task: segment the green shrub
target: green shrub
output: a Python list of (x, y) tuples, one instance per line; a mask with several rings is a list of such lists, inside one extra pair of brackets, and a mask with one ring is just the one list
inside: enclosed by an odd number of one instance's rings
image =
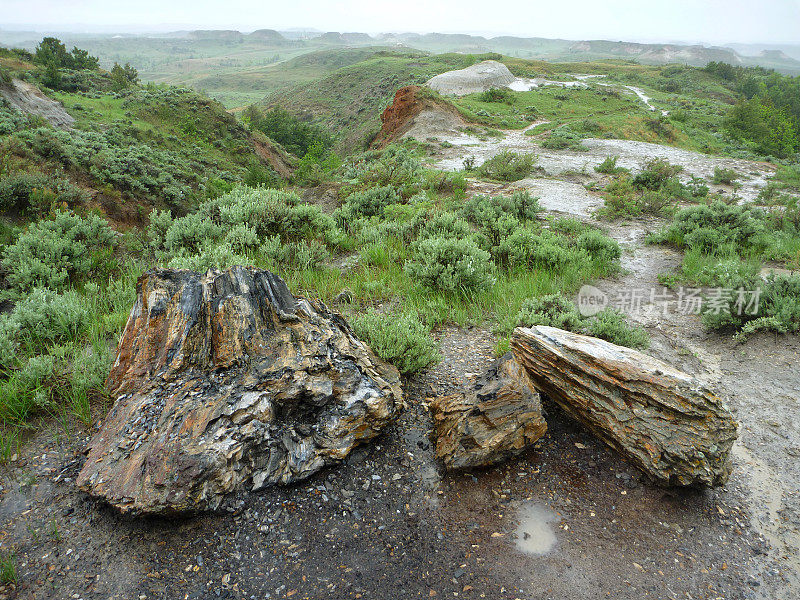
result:
[(714, 184), (725, 184), (730, 185), (734, 183), (740, 176), (735, 170), (726, 168), (715, 167), (712, 180)]
[(156, 249), (164, 247), (166, 235), (173, 221), (170, 210), (163, 210), (153, 209), (148, 216), (149, 223), (146, 230), (146, 234), (151, 246)]
[(584, 318), (579, 312), (573, 302), (559, 294), (549, 294), (540, 297), (528, 298), (523, 302), (516, 319), (517, 326), (524, 327), (529, 327), (542, 325), (575, 332), (581, 331), (584, 325)]
[(74, 414), (85, 423), (91, 423), (90, 404), (90, 396), (103, 394), (104, 382), (112, 365), (113, 356), (107, 344), (95, 344), (90, 347), (76, 349), (70, 359), (70, 364), (68, 401)]
[(493, 267), (490, 254), (477, 246), (472, 239), (434, 237), (416, 241), (412, 247), (412, 258), (405, 264), (405, 270), (414, 281), (427, 288), (455, 294), (468, 295), (488, 289), (494, 284)]
[(344, 170), (345, 178), (358, 181), (365, 188), (380, 186), (394, 186), (405, 198), (419, 191), (422, 165), (419, 159), (405, 146), (391, 145), (382, 151), (370, 151), (363, 154)]
[(685, 253), (681, 269), (682, 277), (688, 281), (707, 286), (736, 287), (747, 282), (757, 281), (760, 270), (760, 262), (752, 260), (742, 260), (731, 247), (726, 253), (708, 254), (700, 248), (689, 248)]
[[(717, 330), (731, 329), (737, 332), (736, 338), (743, 339), (758, 331), (774, 331), (778, 333), (800, 332), (800, 276), (770, 275), (765, 282), (756, 277), (748, 281), (739, 281), (737, 286), (727, 287), (727, 295), (712, 302), (706, 301), (703, 306), (702, 322), (708, 329)], [(757, 307), (749, 304), (753, 298), (750, 292), (760, 290)]]
[(43, 354), (30, 357), (25, 365), (21, 368), (17, 374), (18, 380), (25, 388), (35, 390), (41, 388), (47, 387), (52, 380), (56, 372), (55, 361), (54, 356)]
[(708, 196), (709, 188), (703, 179), (695, 176), (692, 176), (686, 186), (687, 189), (693, 198), (704, 198)]
[(379, 357), (395, 365), (402, 374), (407, 375), (440, 361), (441, 357), (438, 351), (436, 342), (431, 338), (427, 330), (416, 314), (409, 313), (399, 314), (386, 314), (370, 309), (367, 313), (352, 320), (353, 327), (357, 336), (365, 341)]
[[(253, 264), (247, 255), (263, 246), (270, 251), (264, 256), (280, 265), (284, 259), (289, 264), (317, 264), (328, 255), (325, 245), (334, 244), (339, 238), (340, 233), (333, 218), (314, 205), (303, 204), (295, 193), (265, 188), (237, 187), (228, 193), (202, 203), (197, 212), (178, 219), (171, 219), (167, 211), (151, 212), (148, 233), (152, 245), (160, 259), (176, 267), (200, 270), (214, 265), (208, 261), (219, 260), (221, 266), (235, 264)], [(281, 247), (278, 251), (275, 244)]]
[(537, 198), (533, 198), (528, 192), (519, 191), (506, 196), (500, 196), (490, 197), (482, 195), (474, 195), (462, 204), (459, 212), (463, 218), (477, 226), (482, 226), (491, 221), (496, 221), (505, 215), (510, 216), (524, 224), (535, 219), (542, 210)]
[(223, 269), (236, 265), (251, 265), (252, 261), (246, 256), (239, 254), (227, 243), (215, 243), (211, 242), (203, 245), (197, 252), (180, 251), (172, 257), (166, 256), (164, 258), (168, 267), (176, 269), (187, 269), (202, 273), (212, 267)]
[(608, 308), (592, 317), (585, 317), (581, 315), (572, 301), (558, 294), (550, 294), (536, 298), (529, 298), (524, 301), (516, 319), (517, 326), (528, 327), (543, 325), (592, 336), (623, 346), (639, 349), (646, 348), (649, 344), (649, 337), (641, 327), (628, 325), (623, 314), (615, 310)]
[(108, 258), (117, 243), (118, 234), (111, 229), (106, 220), (92, 213), (84, 218), (71, 212), (57, 211), (53, 219), (40, 221), (33, 224), (11, 245), (4, 249), (1, 263), (7, 272), (7, 281), (12, 289), (11, 296), (26, 292), (36, 287), (44, 287), (59, 290), (82, 280), (94, 270), (106, 268), (109, 264)]
[(331, 151), (324, 145), (317, 140), (309, 149), (299, 162), (294, 174), (294, 180), (302, 183), (306, 185), (318, 185), (331, 176), (341, 165), (341, 161), (336, 154)]
[(13, 366), (17, 359), (18, 342), (17, 338), (20, 327), (19, 323), (8, 314), (0, 315), (0, 371), (7, 369)]
[(355, 192), (348, 197), (340, 210), (337, 214), (337, 219), (344, 224), (347, 220), (361, 216), (366, 217), (381, 215), (387, 206), (401, 202), (402, 198), (394, 186), (389, 185), (385, 186), (372, 188), (362, 191)]
[(545, 230), (533, 230), (529, 228), (518, 228), (505, 239), (501, 243), (496, 253), (500, 257), (508, 256), (508, 262), (511, 267), (531, 268), (536, 267), (557, 272), (568, 266), (579, 268), (587, 267), (590, 263), (590, 258), (587, 251), (574, 247), (570, 239), (565, 236)]
[(453, 212), (446, 211), (431, 215), (423, 212), (415, 221), (414, 226), (419, 229), (418, 238), (444, 237), (453, 238), (469, 238), (475, 235), (470, 223)]
[(750, 250), (763, 243), (761, 235), (765, 230), (766, 213), (761, 209), (746, 205), (728, 205), (718, 200), (709, 205), (701, 205), (684, 208), (676, 213), (671, 224), (664, 229), (656, 238), (660, 241), (665, 241), (681, 247), (686, 246), (699, 248), (707, 252), (713, 252), (732, 244), (741, 252)]
[(467, 188), (467, 182), (463, 173), (455, 172), (433, 171), (425, 171), (424, 179), (425, 183), (425, 189), (438, 194), (452, 194), (462, 197)]
[(579, 235), (576, 241), (577, 248), (585, 250), (588, 254), (597, 264), (605, 266), (609, 269), (621, 258), (621, 249), (617, 241), (605, 235), (600, 230), (589, 230)]
[(660, 189), (677, 176), (684, 168), (676, 165), (672, 165), (667, 161), (663, 159), (653, 159), (646, 164), (644, 169), (633, 178), (632, 183), (635, 188), (655, 191)]
[(604, 205), (599, 212), (602, 216), (610, 218), (629, 217), (635, 217), (647, 214), (654, 215), (660, 215), (669, 210), (676, 204), (677, 199), (670, 189), (664, 187), (653, 190), (646, 188), (640, 189), (633, 185), (633, 180), (628, 176), (624, 174), (614, 177), (606, 187), (603, 193), (605, 201)]
[(505, 150), (484, 162), (477, 170), (480, 175), (487, 178), (503, 181), (516, 181), (527, 177), (533, 170), (534, 163), (537, 159), (535, 155), (527, 154), (520, 154), (509, 150)]
[(0, 211), (25, 211), (35, 213), (45, 213), (57, 204), (66, 204), (71, 208), (85, 203), (89, 197), (84, 191), (67, 180), (56, 176), (49, 176), (39, 173), (17, 172), (0, 179)]
[(170, 225), (164, 236), (164, 248), (172, 255), (176, 255), (182, 251), (190, 253), (198, 253), (203, 245), (222, 236), (224, 230), (207, 216), (200, 212), (196, 212), (175, 220)]
[(609, 156), (602, 162), (594, 167), (595, 171), (602, 174), (608, 174), (612, 175), (622, 173), (628, 170), (623, 167), (618, 167), (617, 164), (619, 157), (617, 156)]
[(68, 291), (62, 294), (42, 288), (36, 288), (16, 305), (11, 315), (11, 319), (16, 322), (18, 329), (18, 339), (36, 349), (48, 344), (73, 340), (86, 331), (90, 324), (85, 300), (74, 291)]
[(276, 172), (271, 168), (258, 163), (254, 163), (249, 166), (241, 183), (250, 187), (277, 187), (280, 183), (280, 179)]
[(507, 88), (491, 88), (478, 95), (478, 100), (482, 102), (489, 102), (513, 104), (513, 92)]
[[(86, 333), (91, 325), (91, 317), (85, 300), (75, 292), (71, 291), (59, 294), (51, 290), (36, 288), (15, 306), (11, 313), (0, 316), (0, 372), (16, 367), (25, 356), (45, 351), (47, 347), (55, 343), (70, 343)], [(32, 368), (39, 363), (32, 363)]]
[(641, 327), (628, 325), (623, 314), (612, 309), (605, 309), (592, 318), (587, 319), (584, 331), (589, 335), (605, 340), (618, 345), (638, 349), (648, 348), (650, 342), (647, 333)]
[(264, 257), (274, 265), (281, 269), (292, 268), (298, 270), (303, 270), (319, 268), (322, 263), (330, 257), (330, 253), (325, 245), (316, 240), (293, 242), (293, 241), (282, 243), (277, 235), (262, 244), (261, 250)]
[(244, 117), (249, 123), (251, 128), (259, 130), (297, 156), (304, 157), (314, 145), (318, 144), (326, 149), (331, 147), (333, 141), (331, 137), (322, 127), (302, 121), (285, 110), (277, 107), (263, 112), (252, 106), (246, 110)]
[(541, 142), (542, 148), (560, 150), (569, 149), (579, 151), (586, 151), (587, 149), (582, 143), (583, 139), (581, 135), (575, 132), (566, 126), (562, 126), (552, 131), (546, 139)]

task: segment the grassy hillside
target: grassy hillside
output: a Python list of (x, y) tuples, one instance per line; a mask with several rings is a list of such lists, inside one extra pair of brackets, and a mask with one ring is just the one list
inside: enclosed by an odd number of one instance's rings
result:
[[(49, 96), (62, 104), (75, 121), (71, 132), (54, 128), (37, 114), (21, 114), (3, 102), (0, 106), (0, 145), (3, 149), (0, 175), (52, 179), (48, 189), (55, 190), (61, 181), (77, 187), (82, 192), (66, 203), (98, 207), (115, 219), (128, 222), (140, 222), (152, 207), (170, 208), (179, 214), (190, 209), (214, 187), (230, 185), (259, 172), (275, 177), (269, 161), (271, 145), (267, 139), (246, 129), (218, 103), (185, 88), (132, 85), (119, 89), (106, 71), (72, 72), (63, 70), (61, 82), (81, 81), (80, 89), (74, 91), (48, 90)], [(6, 76), (25, 79), (44, 88), (44, 70), (7, 52), (0, 60)], [(14, 202), (20, 209), (20, 215), (50, 208), (41, 198), (35, 208), (20, 196), (34, 192), (19, 189)], [(56, 204), (62, 201), (57, 193), (50, 199)]]
[[(584, 62), (552, 63), (495, 55), (427, 54), (397, 51), (375, 50), (359, 61), (365, 50), (339, 49), (319, 52), (292, 60), (299, 66), (312, 59), (333, 67), (339, 62), (352, 62), (317, 79), (270, 94), (259, 105), (263, 107), (280, 107), (300, 117), (325, 127), (337, 141), (337, 150), (346, 152), (362, 146), (379, 127), (381, 111), (389, 104), (396, 89), (405, 85), (422, 83), (438, 73), (467, 66), (489, 58), (503, 62), (518, 77), (574, 82), (579, 75), (601, 76), (583, 80), (588, 89), (565, 89), (550, 85), (525, 92), (508, 92), (502, 101), (490, 101), (479, 94), (440, 100), (452, 103), (467, 120), (500, 129), (522, 129), (537, 120), (550, 121), (530, 133), (546, 137), (553, 129), (579, 137), (608, 137), (662, 143), (708, 153), (753, 156), (752, 149), (745, 143), (735, 140), (724, 132), (724, 121), (741, 94), (733, 83), (708, 70), (678, 65), (655, 66), (620, 60)], [(635, 87), (648, 97), (653, 111), (627, 86)]]
[[(728, 49), (601, 41), (576, 42), (571, 40), (504, 36), (489, 38), (460, 34), (392, 34), (374, 37), (357, 33), (306, 34), (303, 40), (288, 32), (282, 33), (270, 30), (259, 30), (248, 34), (232, 31), (187, 31), (156, 35), (60, 34), (69, 47), (76, 45), (99, 57), (103, 67), (110, 68), (114, 62), (129, 63), (139, 70), (143, 81), (191, 87), (219, 100), (228, 108), (237, 108), (253, 102), (276, 90), (301, 84), (322, 75), (319, 64), (286, 64), (299, 56), (331, 49), (351, 49), (381, 46), (436, 53), (453, 52), (471, 54), (499, 53), (512, 57), (555, 62), (574, 61), (581, 62), (612, 59), (635, 60), (643, 64), (677, 63), (703, 66), (710, 61), (723, 61), (745, 66), (759, 65), (792, 74), (800, 74), (800, 63), (790, 56), (777, 52), (768, 52), (754, 56), (741, 56)], [(32, 50), (41, 38), (41, 33), (0, 31), (0, 43)]]
[[(338, 142), (337, 146), (340, 151), (348, 151), (362, 146), (380, 129), (380, 113), (391, 102), (396, 90), (406, 85), (423, 83), (435, 75), (450, 70), (463, 68), (489, 58), (498, 58), (498, 55), (466, 55), (452, 54), (430, 55), (421, 52), (375, 50), (368, 58), (337, 70), (317, 80), (268, 95), (260, 104), (268, 108), (277, 106), (320, 123), (331, 131)], [(354, 50), (328, 51), (351, 56)]]

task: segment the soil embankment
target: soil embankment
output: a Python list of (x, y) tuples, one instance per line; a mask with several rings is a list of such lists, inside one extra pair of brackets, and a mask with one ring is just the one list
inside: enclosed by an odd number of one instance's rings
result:
[(56, 127), (64, 129), (70, 129), (75, 119), (68, 114), (60, 103), (47, 97), (34, 85), (18, 79), (12, 79), (10, 84), (0, 84), (0, 93), (11, 106), (26, 114), (40, 116)]

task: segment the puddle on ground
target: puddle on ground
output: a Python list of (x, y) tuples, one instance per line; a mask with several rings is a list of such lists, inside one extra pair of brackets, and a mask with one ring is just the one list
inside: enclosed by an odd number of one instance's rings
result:
[(516, 543), (517, 549), (527, 554), (536, 555), (544, 555), (550, 552), (556, 544), (557, 540), (554, 529), (556, 524), (560, 519), (554, 512), (544, 505), (536, 502), (525, 502), (518, 508), (518, 515), (519, 525), (516, 532)]

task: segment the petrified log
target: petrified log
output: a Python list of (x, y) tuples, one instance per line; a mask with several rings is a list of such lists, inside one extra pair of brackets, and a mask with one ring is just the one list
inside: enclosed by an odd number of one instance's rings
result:
[(695, 378), (645, 354), (598, 339), (544, 326), (529, 328), (516, 328), (511, 343), (516, 359), (526, 367), (537, 388), (611, 447), (615, 449), (660, 484), (682, 486), (697, 485), (718, 486), (726, 483), (731, 470), (730, 451), (737, 434), (736, 422), (719, 397), (705, 387)]
[(430, 405), (434, 420), (436, 435), (436, 453), (448, 469), (453, 470), (490, 465), (519, 454), (544, 435), (547, 426), (542, 414), (539, 394), (527, 374), (510, 353), (496, 361), (465, 392), (449, 396), (437, 397)]
[(124, 512), (166, 514), (217, 508), (225, 495), (236, 489), (258, 489), (275, 483), (290, 484), (346, 457), (356, 445), (374, 437), (402, 410), (402, 399), (398, 371), (376, 359), (368, 347), (357, 339), (344, 319), (320, 302), (293, 297), (283, 280), (269, 272), (235, 266), (223, 272), (211, 270), (204, 275), (184, 270), (152, 270), (138, 280), (136, 299), (105, 386), (116, 402), (90, 445), (88, 457), (76, 483), (85, 491), (102, 498)]

